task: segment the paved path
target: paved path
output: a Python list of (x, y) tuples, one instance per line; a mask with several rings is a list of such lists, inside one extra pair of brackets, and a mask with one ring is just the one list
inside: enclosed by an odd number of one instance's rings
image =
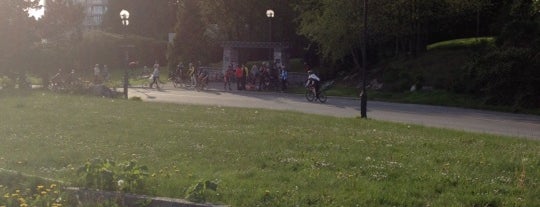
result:
[[(368, 101), (368, 117), (372, 119), (396, 122), (416, 124), (433, 127), (449, 128), (466, 131), (523, 137), (540, 141), (540, 116), (516, 114), (457, 108), (409, 104), (403, 104)], [(324, 104), (307, 102), (303, 96), (294, 94), (261, 92), (239, 91), (225, 91), (214, 89), (201, 92), (183, 89), (178, 89), (166, 85), (163, 90), (135, 88), (129, 88), (129, 97), (137, 96), (146, 101), (168, 102), (170, 103), (214, 105), (231, 107), (260, 108), (279, 110), (288, 110), (316, 114), (340, 117), (360, 117), (359, 99), (329, 97), (328, 102)]]

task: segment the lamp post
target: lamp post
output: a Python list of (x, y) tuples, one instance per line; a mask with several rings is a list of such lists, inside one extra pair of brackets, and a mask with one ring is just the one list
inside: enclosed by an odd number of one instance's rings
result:
[[(126, 45), (124, 49), (125, 49), (126, 66), (125, 67), (123, 85), (123, 90), (124, 98), (128, 99), (128, 71), (129, 57), (129, 53), (127, 45)], [(124, 30), (124, 39), (126, 38), (127, 32), (127, 27), (129, 24), (129, 12), (126, 10), (122, 10), (120, 13), (120, 17), (122, 21), (122, 23)]]
[(368, 36), (367, 24), (368, 0), (364, 0), (364, 12), (363, 19), (364, 23), (363, 38), (363, 43), (362, 47), (363, 51), (362, 56), (362, 73), (361, 71), (363, 81), (362, 82), (361, 103), (361, 118), (367, 118), (367, 98), (366, 83), (367, 79), (366, 75), (367, 65), (367, 39), (368, 41), (367, 34)]
[[(269, 44), (271, 44), (272, 40), (272, 19), (273, 19), (275, 14), (273, 10), (272, 9), (268, 9), (266, 12), (266, 16), (268, 17), (269, 21)], [(273, 60), (272, 55), (272, 47), (270, 47), (269, 50), (269, 66), (270, 68), (273, 64), (272, 65)]]

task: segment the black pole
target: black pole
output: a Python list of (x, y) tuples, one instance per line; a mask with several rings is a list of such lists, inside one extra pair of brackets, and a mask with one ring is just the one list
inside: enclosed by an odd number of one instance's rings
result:
[[(123, 94), (125, 99), (129, 98), (128, 97), (128, 76), (129, 58), (129, 53), (127, 45), (127, 42), (125, 42), (126, 44), (124, 48), (125, 52), (125, 58), (126, 63), (124, 72), (123, 89)], [(124, 27), (124, 40), (127, 40), (127, 27), (126, 20), (123, 21)]]
[[(269, 17), (269, 44), (271, 44), (272, 40), (272, 18), (274, 17)], [(269, 49), (269, 67), (273, 66), (272, 65), (273, 59), (273, 54), (272, 54), (273, 52), (271, 46)]]
[(363, 42), (362, 63), (362, 81), (361, 102), (361, 118), (367, 118), (367, 96), (366, 85), (367, 79), (366, 75), (367, 65), (367, 42), (368, 38), (367, 37), (368, 33), (367, 28), (367, 24), (368, 0), (364, 0), (364, 15), (363, 19), (364, 23), (364, 29), (363, 34), (364, 38)]

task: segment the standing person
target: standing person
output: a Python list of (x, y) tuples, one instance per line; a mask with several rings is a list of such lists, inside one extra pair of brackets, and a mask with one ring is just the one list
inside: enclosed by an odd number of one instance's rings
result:
[(102, 74), (104, 83), (105, 82), (109, 80), (110, 76), (109, 72), (108, 67), (109, 66), (105, 65), (103, 67)]
[(256, 85), (256, 83), (258, 76), (259, 70), (257, 64), (254, 64), (250, 70), (252, 79), (252, 84), (255, 85)]
[(184, 66), (182, 62), (180, 62), (177, 67), (176, 72), (176, 76), (181, 83), (185, 82), (184, 81)]
[(237, 65), (237, 67), (235, 73), (237, 86), (237, 90), (243, 90), (242, 83), (243, 76), (244, 72), (242, 67), (240, 66), (242, 65)]
[(193, 63), (189, 63), (189, 74), (191, 82), (191, 86), (194, 87), (196, 86), (197, 80), (197, 72), (195, 67)]
[(94, 84), (98, 84), (101, 83), (101, 78), (99, 64), (95, 64), (95, 66), (93, 70), (94, 76)]
[(244, 75), (243, 73), (242, 83), (242, 87), (245, 91), (246, 89), (246, 84), (247, 84), (250, 73), (249, 72), (249, 68), (244, 64), (242, 64), (242, 68)]
[(280, 68), (280, 81), (282, 85), (281, 86), (281, 91), (285, 91), (287, 89), (287, 85), (288, 73), (284, 65), (281, 65)]
[(259, 72), (258, 85), (258, 89), (259, 91), (265, 89), (265, 82), (268, 74), (267, 69), (265, 65), (261, 65), (259, 68)]
[(229, 91), (230, 89), (231, 91), (231, 82), (234, 75), (234, 71), (232, 67), (232, 65), (230, 65), (225, 72), (224, 77), (224, 90), (227, 90), (227, 86)]
[(152, 73), (152, 83), (150, 84), (150, 88), (153, 88), (153, 84), (156, 84), (156, 88), (159, 89), (160, 89), (159, 84), (159, 74), (160, 76), (159, 68), (159, 64), (156, 62), (153, 67), (154, 69)]

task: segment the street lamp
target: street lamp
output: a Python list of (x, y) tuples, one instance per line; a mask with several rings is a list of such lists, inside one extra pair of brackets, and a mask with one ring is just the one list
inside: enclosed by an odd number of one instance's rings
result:
[[(123, 86), (123, 90), (124, 98), (128, 99), (128, 71), (129, 57), (128, 48), (126, 44), (125, 50), (126, 64), (124, 74)], [(122, 23), (124, 30), (124, 38), (126, 38), (127, 32), (127, 27), (129, 24), (129, 12), (126, 10), (122, 10), (120, 13), (120, 17), (122, 21)]]
[(368, 23), (367, 21), (368, 5), (368, 0), (364, 0), (364, 10), (363, 19), (364, 23), (363, 34), (363, 42), (362, 47), (363, 51), (362, 56), (362, 77), (363, 81), (362, 82), (361, 103), (361, 118), (367, 118), (367, 93), (366, 88), (367, 76), (366, 72), (367, 68), (367, 51), (368, 31), (367, 27)]
[[(268, 17), (269, 21), (269, 43), (271, 46), (272, 38), (272, 19), (273, 19), (275, 14), (273, 10), (272, 9), (268, 9), (266, 12), (266, 16)], [(269, 67), (273, 66), (272, 65), (272, 47), (270, 47), (269, 50)]]

